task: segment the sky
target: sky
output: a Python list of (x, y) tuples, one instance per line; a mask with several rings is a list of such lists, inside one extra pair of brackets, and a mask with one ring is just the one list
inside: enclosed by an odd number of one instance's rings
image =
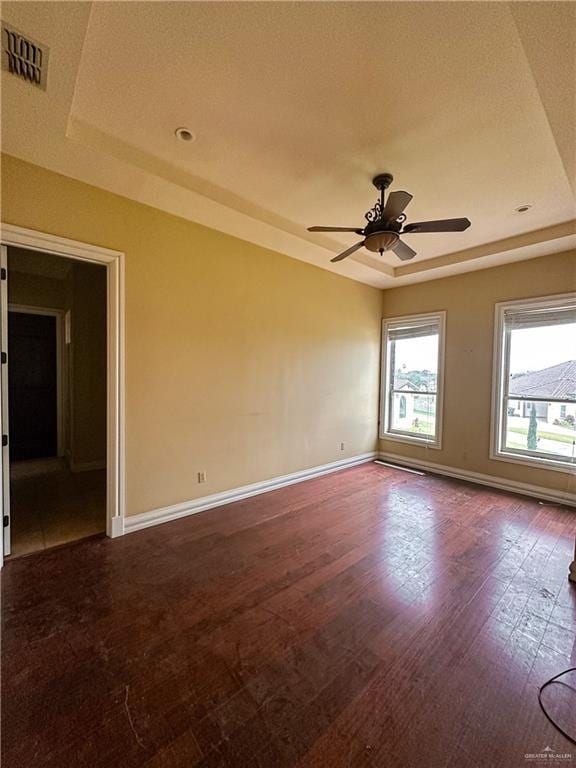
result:
[(513, 331), (512, 336), (510, 370), (511, 374), (542, 369), (563, 362), (576, 359), (576, 323), (545, 328), (538, 328)]
[[(576, 358), (576, 324), (554, 326), (550, 328), (539, 328), (513, 331), (511, 353), (511, 374), (537, 370)], [(402, 368), (404, 363), (406, 371), (426, 369), (432, 371), (436, 371), (437, 355), (437, 345), (432, 343), (429, 336), (404, 340), (396, 349), (396, 368)]]
[(437, 342), (438, 337), (436, 336), (433, 344), (430, 337), (423, 337), (412, 339), (406, 339), (396, 345), (396, 369), (405, 367), (405, 371), (418, 370), (427, 370), (435, 372), (437, 367), (437, 357), (438, 353)]

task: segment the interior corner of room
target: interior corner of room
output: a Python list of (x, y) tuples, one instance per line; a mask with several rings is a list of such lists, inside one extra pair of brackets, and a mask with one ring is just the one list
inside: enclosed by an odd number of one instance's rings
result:
[[(105, 245), (119, 248), (125, 255), (127, 293), (124, 298), (127, 359), (126, 410), (126, 506), (123, 530), (135, 530), (306, 477), (376, 456), (431, 471), (574, 503), (574, 473), (570, 462), (552, 470), (543, 463), (530, 466), (491, 455), (494, 376), (494, 312), (498, 302), (561, 295), (576, 284), (575, 256), (573, 250), (384, 290), (361, 284), (137, 203), (11, 157), (3, 157), (4, 188), (11, 190), (4, 207), (6, 220), (25, 225), (26, 231), (62, 232), (79, 243), (102, 243), (100, 232), (108, 232)], [(385, 433), (386, 373), (381, 320), (423, 318), (428, 323), (441, 316), (441, 388), (435, 396), (440, 425), (437, 441), (425, 434), (426, 414), (413, 414), (409, 404), (430, 402), (432, 394), (411, 394), (408, 379), (398, 396), (403, 408), (408, 397), (409, 433)], [(72, 279), (79, 296), (71, 334), (90, 333), (90, 322), (83, 328), (82, 313), (100, 312), (100, 322), (105, 323), (106, 291), (103, 268), (15, 249), (9, 283), (10, 303), (33, 304), (41, 294), (52, 309), (66, 311), (66, 287)], [(73, 412), (66, 453), (70, 470), (100, 467), (106, 431), (103, 417), (94, 432), (95, 412), (88, 397), (84, 412), (79, 404)], [(106, 379), (105, 368), (91, 374), (88, 359), (75, 388), (84, 386), (101, 399)], [(94, 345), (94, 354), (105, 356), (104, 331)], [(41, 195), (43, 206), (28, 209), (30, 194)], [(571, 361), (576, 355), (565, 342), (559, 354)], [(91, 345), (78, 345), (78, 367)], [(34, 275), (28, 265), (44, 263), (43, 275)], [(90, 270), (100, 270), (99, 288)], [(162, 269), (158, 269), (157, 249), (162, 251)], [(99, 212), (96, 217), (82, 216), (86, 210)], [(59, 270), (48, 266), (61, 262), (66, 266)], [(79, 430), (87, 426), (88, 442)]]

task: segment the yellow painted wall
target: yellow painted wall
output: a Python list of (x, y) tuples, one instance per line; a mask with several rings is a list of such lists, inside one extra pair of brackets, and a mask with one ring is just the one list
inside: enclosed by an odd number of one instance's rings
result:
[(71, 433), (70, 437), (71, 467), (80, 470), (100, 465), (104, 466), (106, 461), (106, 400), (107, 378), (106, 374), (107, 354), (107, 279), (105, 266), (75, 262), (69, 274), (67, 284), (69, 305), (71, 310), (70, 380)]
[[(376, 449), (381, 301), (381, 291), (4, 155), (3, 160), (2, 221), (126, 252), (126, 424), (127, 514), (135, 514)], [(206, 470), (208, 483), (197, 484), (196, 472)]]
[[(489, 446), (494, 302), (576, 290), (576, 255), (569, 252), (381, 292), (276, 253), (4, 155), (2, 221), (126, 252), (126, 401), (127, 514), (135, 514), (376, 449), (381, 314), (392, 316), (447, 309), (447, 337), (443, 447), (441, 451), (380, 440), (383, 451), (521, 482), (575, 492), (575, 476), (489, 460)], [(196, 472), (206, 470), (208, 482), (198, 485)]]
[[(442, 450), (385, 440), (380, 441), (380, 450), (403, 457), (414, 458), (525, 483), (576, 493), (576, 477), (568, 472), (564, 473), (490, 460), (489, 456), (494, 310), (496, 302), (564, 293), (576, 290), (576, 252), (571, 252), (533, 259), (451, 277), (384, 291), (383, 302), (384, 318), (440, 310), (447, 310), (443, 442)], [(567, 350), (567, 359), (576, 357), (576, 338), (573, 350)]]

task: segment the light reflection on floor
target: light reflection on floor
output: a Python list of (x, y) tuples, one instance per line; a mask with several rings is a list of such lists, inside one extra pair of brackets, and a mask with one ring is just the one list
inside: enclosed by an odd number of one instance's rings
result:
[(404, 605), (414, 604), (414, 607), (432, 606), (434, 601), (434, 588), (426, 585), (434, 584), (438, 563), (436, 554), (437, 542), (437, 527), (441, 519), (439, 510), (434, 506), (434, 493), (412, 493), (401, 487), (391, 487), (382, 495), (381, 508), (386, 510), (382, 525), (378, 532), (380, 548), (383, 557), (381, 563), (381, 575), (383, 591), (393, 601), (399, 602)]

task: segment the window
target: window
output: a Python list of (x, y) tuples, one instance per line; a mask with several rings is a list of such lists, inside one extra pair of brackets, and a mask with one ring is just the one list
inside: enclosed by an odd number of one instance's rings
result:
[(422, 444), (439, 449), (441, 441), (442, 382), (445, 313), (441, 313), (383, 320), (383, 341), (381, 438)]
[(573, 472), (576, 465), (576, 294), (496, 304), (495, 345), (491, 458), (547, 467), (551, 469)]

